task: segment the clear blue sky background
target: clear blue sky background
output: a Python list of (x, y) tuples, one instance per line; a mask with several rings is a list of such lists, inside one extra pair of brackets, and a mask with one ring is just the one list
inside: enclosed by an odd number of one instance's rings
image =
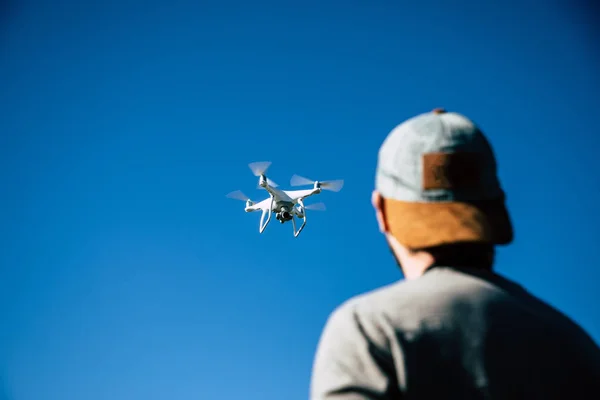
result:
[[(496, 6), (474, 1), (451, 7), (440, 2), (356, 1), (253, 2), (227, 1), (103, 1), (9, 1), (1, 20), (0, 161), (0, 383), (8, 400), (303, 399), (307, 396), (312, 358), (323, 324), (333, 308), (351, 296), (402, 278), (377, 229), (370, 203), (378, 147), (389, 131), (404, 119), (439, 106), (470, 115), (486, 130), (496, 151), (517, 234), (515, 243), (500, 252), (497, 269), (572, 316), (599, 341), (597, 240), (600, 180), (598, 176), (600, 59), (589, 10), (550, 1), (503, 2)], [(322, 194), (327, 212), (313, 212), (301, 237), (294, 240), (290, 225), (271, 224), (263, 236), (258, 233), (259, 214), (244, 214), (243, 203), (223, 197), (239, 188), (255, 199), (262, 198), (247, 163), (271, 160), (270, 177), (285, 186), (294, 172), (315, 179), (346, 179), (343, 192)]]

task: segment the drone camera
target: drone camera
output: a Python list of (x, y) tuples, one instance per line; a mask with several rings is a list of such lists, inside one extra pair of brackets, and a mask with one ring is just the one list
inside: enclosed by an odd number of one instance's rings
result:
[(276, 219), (283, 223), (287, 221), (292, 220), (293, 217), (291, 213), (288, 209), (288, 208), (284, 206), (282, 207), (281, 207), (280, 211), (276, 213)]
[(285, 206), (282, 206), (281, 208), (280, 215), (283, 220), (289, 220), (292, 218), (291, 214)]

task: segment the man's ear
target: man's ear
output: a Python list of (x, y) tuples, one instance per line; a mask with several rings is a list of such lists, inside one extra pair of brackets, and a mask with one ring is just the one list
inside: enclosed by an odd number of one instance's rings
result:
[(372, 193), (372, 206), (374, 207), (379, 228), (381, 233), (388, 233), (388, 229), (387, 224), (385, 219), (384, 200), (380, 193), (376, 189)]

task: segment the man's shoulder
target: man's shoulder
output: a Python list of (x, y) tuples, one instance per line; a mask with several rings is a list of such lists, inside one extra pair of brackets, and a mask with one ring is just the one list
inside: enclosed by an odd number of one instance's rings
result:
[(364, 323), (373, 323), (377, 324), (377, 320), (386, 319), (393, 316), (401, 318), (406, 321), (414, 318), (418, 316), (418, 304), (427, 301), (431, 299), (431, 293), (427, 293), (426, 287), (431, 285), (430, 279), (421, 278), (414, 280), (406, 280), (396, 281), (353, 296), (347, 299), (335, 308), (330, 315), (330, 319), (339, 321), (352, 319), (356, 322), (360, 320)]
[(543, 300), (533, 295), (520, 285), (496, 274), (479, 271), (464, 272), (451, 268), (439, 268), (425, 274), (417, 279), (397, 281), (350, 297), (333, 310), (330, 317), (334, 323), (342, 323), (359, 324), (377, 329), (383, 325), (395, 330), (411, 332), (437, 325), (428, 322), (441, 323), (445, 320), (461, 320), (466, 310), (482, 312), (487, 309), (503, 309), (502, 315), (517, 315), (528, 321), (530, 325), (546, 326), (569, 337), (578, 337), (580, 341), (592, 342), (588, 334), (576, 323), (566, 315)]
[(501, 298), (507, 297), (507, 293), (501, 288), (485, 279), (450, 268), (441, 267), (428, 272), (419, 278), (412, 280), (401, 280), (352, 296), (335, 308), (330, 316), (331, 324), (338, 324), (342, 325), (356, 323), (367, 326), (376, 327), (386, 326), (390, 329), (398, 331), (412, 332), (441, 323), (445, 320), (452, 320), (460, 317), (464, 304), (471, 304), (475, 307), (480, 307), (491, 301), (497, 302)]
[[(429, 303), (438, 297), (444, 297), (436, 301), (445, 300), (451, 300), (453, 293), (464, 294), (471, 288), (476, 289), (485, 288), (485, 282), (473, 278), (459, 273), (451, 269), (440, 269), (429, 272), (414, 280), (401, 280), (352, 296), (337, 307), (336, 312), (345, 313), (352, 311), (365, 314), (387, 310), (402, 310), (403, 306), (411, 305), (413, 308), (424, 302)], [(486, 289), (493, 289), (491, 286)]]
[(349, 298), (338, 307), (341, 310), (349, 310), (349, 309), (366, 311), (383, 306), (392, 302), (396, 307), (400, 303), (409, 299), (409, 293), (413, 291), (416, 287), (422, 286), (422, 282), (403, 280), (399, 280), (355, 295)]

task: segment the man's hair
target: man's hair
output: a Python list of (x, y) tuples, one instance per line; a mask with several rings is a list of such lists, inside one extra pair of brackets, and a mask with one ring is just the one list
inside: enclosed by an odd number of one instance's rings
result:
[(435, 264), (438, 265), (484, 269), (492, 269), (495, 259), (495, 248), (494, 244), (470, 242), (462, 242), (418, 249), (414, 250), (424, 251), (432, 255), (435, 260)]

